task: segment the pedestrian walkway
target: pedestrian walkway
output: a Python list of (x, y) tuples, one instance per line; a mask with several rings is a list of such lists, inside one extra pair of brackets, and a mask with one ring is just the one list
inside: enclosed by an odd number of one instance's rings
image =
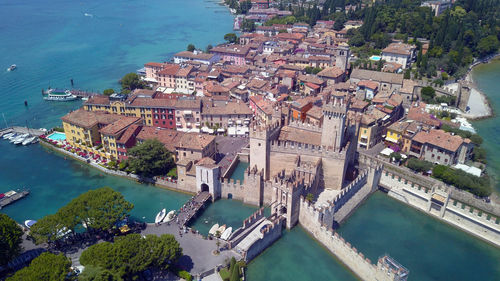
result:
[(210, 200), (211, 196), (208, 192), (204, 191), (205, 192), (200, 192), (194, 196), (186, 203), (181, 207), (178, 213), (176, 220), (177, 223), (182, 226), (186, 226), (198, 213), (198, 212), (204, 208), (206, 202)]

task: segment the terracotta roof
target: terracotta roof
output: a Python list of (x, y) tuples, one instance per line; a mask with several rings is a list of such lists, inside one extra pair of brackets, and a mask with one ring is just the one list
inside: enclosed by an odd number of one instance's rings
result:
[(160, 67), (160, 68), (164, 66), (164, 63), (150, 62), (143, 65), (146, 67)]
[(314, 84), (310, 82), (306, 82), (305, 84), (306, 86), (315, 90), (317, 90), (321, 87), (318, 85)]
[(442, 130), (431, 130), (430, 132), (426, 132), (422, 131), (416, 134), (413, 138), (413, 140), (422, 143), (427, 143), (447, 150), (452, 152), (456, 152), (464, 142), (464, 141), (460, 136), (456, 135), (452, 135)]
[(221, 46), (217, 46), (211, 49), (210, 52), (219, 53), (225, 53), (239, 55), (246, 55), (250, 49), (249, 46), (239, 45), (223, 45)]
[(206, 147), (211, 143), (215, 141), (215, 136), (211, 135), (202, 134), (190, 133), (184, 133), (176, 144), (176, 148), (184, 148), (197, 150), (201, 150)]
[(326, 68), (317, 74), (319, 77), (336, 78), (337, 78), (343, 75), (344, 73), (340, 68), (336, 67), (330, 67)]
[(110, 135), (117, 136), (119, 133), (123, 131), (132, 124), (140, 122), (141, 118), (140, 117), (124, 116), (120, 116), (122, 117), (112, 123), (105, 126), (104, 128), (100, 129), (101, 134)]
[(100, 95), (94, 95), (96, 96), (89, 97), (89, 99), (83, 104), (88, 105), (109, 105), (110, 103), (109, 97), (108, 96)]
[(405, 55), (410, 55), (412, 50), (416, 48), (415, 46), (407, 44), (401, 43), (390, 43), (386, 48), (382, 50), (382, 53), (391, 53)]
[(213, 54), (205, 53), (200, 53), (196, 54), (192, 52), (187, 51), (183, 51), (178, 53), (177, 53), (173, 56), (176, 57), (181, 57), (198, 60), (208, 60), (212, 59), (214, 55)]
[(111, 114), (103, 112), (95, 112), (87, 111), (83, 109), (78, 109), (67, 114), (61, 118), (65, 122), (86, 128), (90, 128), (98, 124), (102, 124), (105, 125), (110, 124), (114, 122), (122, 117), (121, 115)]
[(350, 78), (352, 79), (367, 80), (371, 80), (379, 82), (389, 83), (394, 84), (398, 84), (402, 85), (403, 81), (403, 74), (398, 74), (392, 73), (382, 72), (367, 70), (357, 68), (352, 71)]
[(323, 112), (321, 107), (313, 105), (312, 108), (307, 111), (307, 116), (309, 116), (315, 119), (321, 119), (322, 115), (323, 117)]
[(153, 108), (172, 108), (176, 107), (176, 99), (168, 98), (164, 98), (160, 99), (158, 98), (154, 99), (150, 98), (143, 98), (139, 97), (134, 99), (127, 105), (132, 107)]
[(212, 159), (208, 157), (205, 157), (201, 159), (196, 163), (196, 166), (203, 166), (209, 168), (213, 168), (218, 166), (213, 159)]
[(161, 142), (165, 146), (167, 150), (171, 152), (175, 152), (175, 148), (177, 143), (181, 138), (182, 135), (186, 133), (170, 129), (161, 129), (153, 127), (148, 126), (144, 126), (137, 135), (137, 139), (142, 141), (150, 139), (155, 139)]
[(387, 127), (387, 130), (389, 130), (400, 133), (404, 133), (404, 132), (408, 127), (411, 124), (408, 122), (403, 122), (399, 121), (401, 122), (396, 122)]
[(135, 132), (140, 126), (141, 125), (133, 124), (129, 126), (116, 142), (119, 143), (123, 144), (127, 142), (128, 142)]
[(229, 89), (223, 86), (218, 83), (207, 83), (206, 87), (205, 85), (205, 90), (210, 93), (228, 93), (229, 91)]
[(177, 71), (176, 76), (179, 77), (187, 77), (192, 70), (193, 70), (193, 66), (186, 66), (188, 67), (181, 68)]
[(222, 105), (217, 105), (217, 104), (212, 102), (212, 103), (209, 102), (205, 104), (202, 111), (202, 115), (226, 115), (233, 114), (252, 115), (252, 111), (251, 110), (245, 103), (237, 101), (232, 101), (234, 102), (228, 102)]
[(358, 82), (358, 86), (368, 88), (374, 90), (378, 88), (379, 84), (378, 82), (367, 80), (362, 80)]
[(169, 64), (165, 66), (165, 68), (158, 72), (157, 71), (157, 75), (169, 75), (173, 76), (176, 75), (177, 71), (179, 70), (180, 66), (176, 64)]
[(176, 102), (176, 108), (179, 109), (194, 109), (199, 110), (201, 107), (201, 100), (198, 98), (194, 99), (190, 98), (182, 99), (184, 98), (179, 98)]
[(279, 139), (281, 141), (291, 141), (300, 143), (316, 145), (317, 146), (321, 146), (321, 133), (307, 130), (300, 129), (293, 127), (287, 126), (281, 128)]

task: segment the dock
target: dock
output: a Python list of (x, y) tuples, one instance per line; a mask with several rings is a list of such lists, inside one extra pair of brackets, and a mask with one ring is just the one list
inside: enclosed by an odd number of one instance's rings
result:
[(199, 193), (194, 196), (186, 203), (181, 207), (177, 215), (178, 223), (185, 226), (205, 207), (206, 203), (211, 200), (211, 196), (208, 192), (204, 191)]
[(14, 126), (6, 128), (0, 130), (0, 137), (1, 137), (6, 134), (11, 133), (25, 134), (29, 134), (33, 136), (40, 136), (46, 133), (48, 131), (47, 130), (42, 128), (38, 129), (29, 128), (27, 127)]
[(78, 97), (79, 98), (87, 98), (99, 95), (103, 95), (101, 93), (90, 91), (74, 89), (70, 90), (70, 91), (73, 95)]
[(17, 192), (15, 191), (11, 191), (4, 193), (0, 194), (0, 196), (4, 196), (0, 198), (0, 209), (12, 203), (25, 197), (29, 194), (29, 191), (25, 190)]

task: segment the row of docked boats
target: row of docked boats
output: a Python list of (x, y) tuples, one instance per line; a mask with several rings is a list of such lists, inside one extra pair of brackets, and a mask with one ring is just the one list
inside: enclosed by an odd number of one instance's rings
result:
[(167, 213), (166, 209), (164, 208), (158, 213), (155, 219), (155, 224), (167, 223), (173, 220), (175, 216), (175, 211), (173, 210)]
[(232, 233), (232, 227), (226, 228), (226, 226), (225, 224), (221, 226), (217, 223), (213, 225), (209, 231), (209, 234), (215, 236), (220, 235), (220, 238), (224, 240), (227, 240), (230, 236)]
[(38, 138), (37, 136), (33, 136), (28, 133), (19, 133), (14, 132), (3, 135), (2, 138), (9, 141), (14, 144), (19, 145), (19, 144), (26, 145), (32, 144), (38, 142)]

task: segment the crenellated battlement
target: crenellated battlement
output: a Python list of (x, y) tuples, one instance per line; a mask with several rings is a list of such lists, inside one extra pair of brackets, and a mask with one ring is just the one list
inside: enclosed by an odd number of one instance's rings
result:
[(318, 126), (309, 123), (298, 121), (290, 121), (288, 125), (290, 127), (291, 127), (308, 131), (318, 132), (320, 133), (322, 132), (322, 128)]
[[(301, 143), (292, 142), (288, 141), (282, 141), (277, 140), (271, 141), (270, 148), (271, 152), (289, 153), (292, 154), (305, 155), (321, 157), (329, 158), (333, 158), (341, 160), (345, 159), (346, 155), (346, 151), (343, 149), (339, 150), (341, 151), (330, 149), (324, 146), (308, 145)], [(344, 147), (349, 147), (349, 142), (348, 144)]]
[(281, 127), (278, 121), (269, 125), (265, 125), (253, 123), (250, 128), (250, 138), (264, 139), (268, 140), (267, 139), (272, 136), (279, 131)]
[(264, 217), (264, 207), (261, 208), (252, 214), (247, 218), (243, 221), (243, 228), (245, 228), (251, 225), (257, 221)]

